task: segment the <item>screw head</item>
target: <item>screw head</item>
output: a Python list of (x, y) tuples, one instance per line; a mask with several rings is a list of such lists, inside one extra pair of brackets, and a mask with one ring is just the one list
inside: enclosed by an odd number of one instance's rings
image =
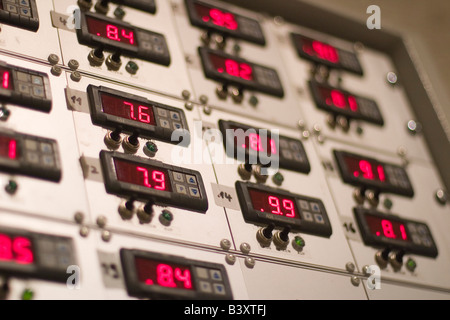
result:
[(251, 250), (251, 246), (247, 243), (243, 243), (240, 245), (240, 249), (244, 254), (248, 254)]
[(354, 272), (356, 268), (354, 264), (355, 263), (349, 262), (345, 265), (345, 267), (348, 272), (352, 273)]
[(232, 254), (228, 254), (225, 256), (225, 260), (228, 264), (233, 265), (234, 265), (234, 264), (236, 261), (236, 256)]
[(51, 54), (48, 56), (48, 60), (51, 65), (56, 65), (59, 61), (59, 57), (55, 54)]
[(397, 73), (392, 72), (388, 72), (386, 76), (386, 78), (388, 82), (388, 83), (393, 85), (397, 83), (398, 82), (398, 78), (396, 74)]
[(80, 231), (79, 232), (82, 237), (87, 237), (89, 233), (89, 228), (86, 226), (84, 225), (80, 227)]
[(73, 59), (71, 59), (70, 61), (69, 59), (68, 65), (70, 69), (74, 71), (78, 69), (79, 67), (79, 62), (77, 60)]
[(229, 250), (231, 247), (231, 241), (227, 239), (222, 239), (220, 242), (220, 247), (224, 250)]
[(58, 66), (54, 65), (56, 66), (52, 66), (51, 70), (50, 70), (52, 74), (52, 75), (56, 76), (60, 76), (62, 73), (62, 68)]
[(190, 92), (187, 90), (183, 90), (181, 94), (184, 99), (186, 100), (190, 98)]
[(359, 278), (355, 276), (354, 276), (352, 277), (351, 278), (351, 282), (354, 286), (358, 287), (356, 286), (359, 286), (361, 281), (360, 278)]
[(193, 110), (194, 106), (193, 103), (190, 102), (186, 102), (185, 105), (184, 105), (186, 109), (190, 111)]
[(74, 71), (72, 72), (70, 77), (73, 81), (78, 82), (80, 81), (82, 76), (81, 77), (81, 73), (77, 71)]
[(245, 265), (249, 268), (253, 268), (255, 265), (255, 260), (251, 257), (246, 257), (244, 263), (245, 261)]
[(81, 224), (83, 222), (84, 218), (84, 214), (80, 212), (76, 212), (74, 216), (74, 219), (76, 223)]
[(97, 224), (100, 228), (104, 228), (107, 222), (107, 221), (106, 217), (102, 216), (98, 216), (96, 222)]
[(445, 205), (447, 203), (448, 199), (448, 194), (445, 190), (441, 189), (438, 189), (435, 194), (436, 199), (441, 205)]
[(422, 126), (420, 122), (417, 122), (413, 120), (411, 120), (407, 122), (407, 128), (412, 135), (415, 135), (421, 133), (422, 129)]
[(102, 230), (101, 237), (103, 241), (108, 242), (111, 240), (112, 235), (110, 231), (106, 230)]

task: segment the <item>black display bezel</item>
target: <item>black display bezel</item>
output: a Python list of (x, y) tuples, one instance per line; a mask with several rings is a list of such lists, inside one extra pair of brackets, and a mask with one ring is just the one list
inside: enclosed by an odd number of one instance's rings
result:
[[(360, 120), (377, 125), (382, 126), (384, 125), (384, 121), (378, 106), (374, 100), (359, 96), (342, 89), (333, 87), (329, 85), (323, 83), (319, 83), (316, 81), (311, 80), (307, 82), (316, 105), (320, 109), (331, 113), (334, 115), (340, 115), (344, 116), (349, 119), (353, 119)], [(379, 118), (375, 118), (366, 116), (360, 112), (354, 112), (350, 110), (328, 105), (323, 99), (319, 87), (320, 87), (333, 90), (333, 89), (338, 90), (344, 94), (353, 96), (358, 100), (364, 99), (365, 100), (370, 100), (376, 108), (377, 111), (380, 116)]]
[[(185, 0), (188, 14), (191, 24), (197, 27), (218, 32), (226, 36), (244, 40), (258, 45), (265, 46), (266, 42), (260, 23), (256, 20), (246, 17), (240, 15), (223, 8), (202, 1), (194, 0)], [(213, 7), (218, 9), (224, 12), (233, 14), (237, 20), (242, 19), (251, 20), (252, 22), (256, 22), (259, 27), (260, 31), (261, 37), (257, 37), (241, 32), (237, 30), (231, 30), (224, 27), (219, 26), (205, 22), (199, 17), (195, 8), (195, 3), (208, 7)]]
[[(123, 197), (128, 197), (134, 199), (152, 203), (157, 205), (174, 207), (197, 212), (205, 214), (208, 209), (208, 201), (206, 192), (201, 175), (198, 171), (188, 169), (165, 164), (159, 161), (143, 158), (137, 156), (102, 150), (100, 153), (100, 159), (105, 188), (108, 193)], [(167, 170), (170, 181), (172, 191), (166, 191), (149, 188), (130, 183), (124, 182), (118, 180), (115, 171), (114, 158), (119, 159), (137, 164), (159, 168)], [(200, 194), (199, 198), (194, 198), (189, 196), (176, 193), (173, 187), (174, 183), (173, 175), (173, 171), (195, 176), (197, 181), (198, 187)]]
[(301, 45), (302, 39), (307, 39), (313, 41), (319, 41), (325, 44), (329, 44), (320, 40), (318, 40), (296, 33), (291, 33), (290, 36), (297, 53), (300, 58), (308, 60), (321, 65), (324, 65), (332, 69), (338, 69), (350, 72), (358, 75), (363, 77), (363, 71), (360, 63), (358, 58), (356, 54), (347, 50), (340, 49), (333, 45), (332, 46), (337, 50), (339, 57), (343, 53), (347, 55), (352, 55), (357, 62), (358, 66), (357, 68), (351, 68), (342, 64), (342, 62), (337, 63), (333, 63), (324, 59), (322, 59), (306, 54), (303, 50)]
[[(130, 296), (141, 298), (162, 299), (176, 299), (199, 300), (229, 300), (233, 299), (231, 288), (226, 270), (224, 265), (188, 259), (183, 257), (153, 252), (144, 251), (133, 249), (126, 249), (122, 248), (120, 251), (121, 262), (127, 291)], [(136, 257), (147, 259), (165, 261), (169, 263), (188, 265), (191, 267), (191, 273), (193, 284), (195, 281), (197, 289), (199, 280), (194, 272), (193, 267), (202, 267), (206, 268), (217, 269), (221, 272), (226, 292), (226, 295), (216, 295), (209, 293), (204, 293), (197, 290), (186, 290), (174, 288), (170, 288), (159, 286), (149, 286), (144, 284), (139, 281), (136, 270), (135, 261)]]
[[(0, 157), (0, 170), (7, 173), (16, 174), (37, 178), (54, 182), (60, 182), (62, 175), (62, 171), (59, 154), (59, 149), (56, 140), (24, 134), (9, 130), (1, 129), (0, 131), (0, 135), (10, 137), (17, 141), (17, 146), (19, 149), (20, 158), (14, 160)], [(24, 144), (26, 139), (29, 139), (50, 144), (52, 145), (53, 154), (55, 162), (55, 166), (51, 167), (33, 166), (26, 162), (25, 155), (25, 149)]]
[(156, 12), (156, 7), (155, 0), (111, 0), (111, 2), (121, 5), (127, 6), (132, 8), (147, 12), (148, 13), (155, 14)]
[[(219, 128), (222, 134), (223, 138), (224, 147), (229, 157), (233, 157), (237, 159), (248, 159), (254, 156), (259, 163), (267, 164), (270, 157), (262, 155), (261, 153), (252, 150), (239, 148), (235, 146), (234, 135), (232, 141), (230, 141), (230, 137), (226, 134), (227, 130), (233, 130), (233, 127), (238, 127), (243, 129), (244, 131), (249, 130), (254, 130), (257, 134), (261, 129), (252, 127), (244, 124), (232, 121), (219, 120)], [(301, 147), (300, 152), (302, 156), (306, 161), (300, 162), (284, 158), (282, 155), (281, 150), (280, 143), (277, 144), (279, 167), (285, 169), (307, 174), (311, 171), (311, 167), (302, 142), (299, 140), (283, 136), (279, 136), (278, 138), (297, 142)], [(272, 135), (268, 129), (268, 136)]]
[[(265, 225), (273, 223), (277, 227), (289, 227), (291, 230), (313, 235), (330, 238), (332, 232), (332, 228), (322, 200), (292, 193), (286, 190), (278, 189), (263, 185), (249, 182), (236, 181), (235, 185), (242, 213), (245, 221), (259, 225)], [(296, 205), (299, 216), (302, 211), (298, 204), (298, 200), (303, 200), (316, 202), (320, 207), (320, 211), (324, 219), (324, 223), (320, 224), (299, 218), (295, 219), (263, 212), (254, 209), (250, 195), (248, 190), (249, 188), (273, 194), (292, 198), (296, 200)]]
[[(48, 75), (45, 73), (32, 70), (7, 64), (6, 62), (0, 61), (0, 67), (10, 70), (13, 83), (13, 89), (8, 89), (0, 88), (0, 99), (4, 102), (13, 104), (33, 110), (49, 113), (52, 108), (52, 96), (50, 86), (50, 81)], [(30, 75), (31, 76), (35, 75), (41, 77), (43, 81), (43, 85), (45, 93), (45, 98), (40, 98), (34, 97), (20, 93), (17, 85), (18, 81), (16, 76), (17, 72), (22, 72)]]
[[(394, 164), (388, 163), (383, 162), (373, 158), (360, 155), (344, 151), (337, 150), (333, 150), (333, 153), (337, 162), (339, 171), (344, 182), (351, 185), (365, 189), (372, 189), (378, 192), (390, 193), (412, 198), (414, 195), (414, 191), (409, 178), (404, 168), (400, 166)], [(405, 178), (409, 188), (403, 188), (394, 185), (390, 183), (366, 179), (362, 177), (356, 177), (348, 170), (347, 165), (345, 161), (345, 157), (352, 157), (361, 158), (368, 161), (382, 165), (383, 165), (386, 170), (386, 166), (394, 168), (403, 170)]]
[[(402, 250), (406, 253), (415, 254), (435, 258), (438, 254), (438, 250), (428, 227), (425, 223), (407, 219), (404, 219), (396, 215), (383, 213), (375, 210), (361, 207), (358, 207), (353, 209), (354, 216), (358, 225), (361, 236), (365, 245), (377, 248), (389, 248), (395, 250)], [(391, 220), (399, 222), (405, 225), (406, 231), (409, 237), (410, 233), (408, 229), (408, 223), (412, 223), (419, 224), (425, 227), (429, 234), (432, 245), (431, 247), (421, 246), (416, 244), (411, 241), (403, 241), (392, 239), (385, 237), (379, 237), (371, 233), (370, 228), (366, 221), (366, 215), (370, 215), (379, 218)]]
[[(213, 80), (218, 81), (226, 85), (234, 85), (242, 89), (247, 89), (254, 90), (281, 98), (284, 97), (284, 90), (280, 79), (275, 69), (256, 64), (248, 61), (242, 58), (231, 55), (219, 50), (216, 50), (205, 47), (200, 47), (198, 48), (201, 59), (203, 70), (206, 77)], [(251, 80), (247, 80), (224, 73), (221, 73), (216, 70), (209, 58), (209, 54), (217, 55), (227, 59), (232, 59), (238, 62), (247, 64), (251, 66), (253, 71), (255, 70), (255, 66), (260, 68), (269, 69), (276, 74), (279, 85), (279, 89), (269, 86), (264, 85), (258, 82)]]
[[(68, 237), (50, 235), (12, 228), (0, 228), (0, 232), (9, 236), (23, 236), (30, 240), (33, 247), (34, 264), (19, 264), (14, 262), (0, 261), (0, 273), (4, 275), (27, 279), (30, 278), (57, 282), (66, 283), (68, 278), (67, 267), (76, 264), (75, 261), (71, 261), (66, 268), (52, 268), (47, 266), (43, 263), (41, 254), (37, 245), (39, 238), (52, 238), (56, 241), (59, 239), (64, 239), (64, 241), (70, 241), (73, 252), (74, 250), (73, 239)], [(75, 253), (74, 251), (71, 256), (75, 258)]]
[(24, 29), (30, 31), (37, 32), (39, 28), (39, 17), (37, 7), (35, 0), (29, 0), (31, 12), (31, 17), (24, 17), (17, 14), (12, 14), (4, 9), (0, 9), (0, 22), (5, 24)]
[[(179, 144), (186, 147), (190, 144), (190, 135), (188, 126), (184, 111), (180, 109), (151, 101), (143, 97), (101, 86), (88, 85), (87, 90), (91, 119), (93, 124), (112, 130), (119, 129), (124, 132), (130, 134), (137, 134), (141, 137), (149, 139), (155, 139), (173, 144)], [(158, 117), (156, 108), (161, 108), (167, 110), (168, 112), (172, 111), (177, 112), (180, 116), (180, 121), (183, 127), (183, 134), (179, 136), (179, 140), (172, 142), (172, 133), (176, 130), (172, 128), (166, 128), (156, 125), (145, 124), (140, 122), (105, 113), (103, 111), (101, 95), (103, 93), (153, 106), (153, 112), (157, 123)]]
[[(159, 64), (166, 66), (170, 66), (171, 60), (165, 37), (161, 34), (136, 27), (124, 21), (108, 17), (101, 14), (90, 12), (80, 12), (80, 28), (76, 30), (79, 43), (85, 45), (93, 47), (101, 46), (108, 50), (115, 51), (113, 52), (119, 51), (121, 54)], [(108, 22), (115, 25), (120, 25), (126, 28), (134, 30), (136, 36), (137, 46), (135, 46), (119, 43), (119, 42), (89, 33), (86, 17)], [(164, 49), (165, 55), (148, 53), (142, 46), (142, 35), (145, 34), (156, 35), (164, 39)]]

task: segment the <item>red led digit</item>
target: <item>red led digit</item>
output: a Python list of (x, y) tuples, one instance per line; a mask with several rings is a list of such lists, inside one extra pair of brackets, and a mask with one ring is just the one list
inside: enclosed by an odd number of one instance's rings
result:
[(294, 204), (291, 200), (285, 199), (284, 199), (282, 203), (283, 203), (284, 210), (285, 209), (289, 211), (289, 213), (286, 213), (286, 217), (295, 217), (295, 213)]
[(0, 234), (0, 260), (9, 261), (13, 260), (12, 243), (12, 241), (10, 237), (6, 235), (2, 234)]
[(10, 75), (9, 71), (4, 71), (3, 76), (2, 83), (2, 87), (5, 89), (9, 89), (10, 85)]
[(133, 31), (129, 31), (127, 34), (127, 31), (124, 29), (122, 29), (121, 33), (123, 38), (124, 38), (128, 39), (129, 43), (133, 45), (134, 45), (135, 42), (134, 37), (134, 33)]
[(191, 275), (189, 270), (187, 269), (186, 268), (183, 272), (180, 268), (175, 268), (175, 279), (182, 282), (185, 289), (190, 289), (192, 288)]
[(153, 171), (152, 175), (152, 179), (156, 182), (160, 183), (159, 185), (155, 185), (155, 189), (160, 190), (165, 190), (165, 175), (163, 172), (157, 171)]
[(349, 97), (347, 99), (351, 110), (355, 112), (358, 111), (358, 105), (355, 97), (351, 96), (347, 96)]
[(120, 39), (118, 35), (119, 33), (118, 28), (116, 26), (110, 25), (108, 23), (107, 27), (106, 25), (107, 37), (112, 40), (119, 41), (120, 41)]
[(385, 177), (384, 169), (382, 165), (378, 165), (377, 168), (378, 176), (380, 181), (384, 182), (386, 180)]
[(333, 104), (337, 107), (341, 108), (345, 108), (347, 105), (346, 98), (345, 100), (345, 95), (341, 92), (337, 90), (333, 90), (331, 91), (331, 95), (333, 102)]
[(384, 236), (388, 237), (389, 238), (395, 239), (396, 237), (395, 233), (394, 232), (392, 223), (388, 220), (383, 219), (381, 222), (381, 225), (383, 230)]
[(256, 151), (264, 151), (261, 147), (260, 137), (259, 135), (254, 133), (250, 133), (249, 136), (249, 144), (250, 148)]
[(148, 113), (149, 108), (144, 106), (141, 106), (141, 104), (138, 108), (138, 113), (139, 121), (140, 121), (144, 123), (149, 123), (151, 122), (151, 118), (149, 114), (143, 111), (147, 111)]
[(142, 172), (143, 172), (143, 182), (144, 186), (151, 188), (151, 186), (149, 182), (149, 175), (148, 170), (142, 167), (136, 167), (136, 170)]
[(16, 159), (17, 155), (17, 144), (16, 140), (10, 140), (9, 143), (8, 153), (8, 157), (13, 160)]
[(271, 213), (279, 215), (282, 215), (282, 212), (280, 210), (280, 205), (279, 200), (278, 198), (273, 196), (269, 196), (268, 199), (268, 201), (271, 206), (276, 208), (276, 210), (272, 210)]
[[(220, 10), (216, 8), (214, 8), (209, 11), (209, 15), (212, 19), (212, 22), (216, 25), (232, 30), (236, 30), (238, 26), (233, 14), (229, 13), (225, 13)], [(205, 15), (202, 19), (206, 22), (210, 21), (209, 17)]]
[(405, 227), (402, 223), (399, 228), (400, 228), (401, 236), (403, 240), (407, 240), (407, 236)]
[(22, 237), (18, 237), (14, 239), (13, 244), (13, 250), (16, 256), (15, 259), (17, 263), (24, 264), (30, 264), (34, 262), (33, 254), (31, 250), (31, 243), (29, 239)]
[(225, 27), (226, 27), (231, 30), (236, 30), (238, 27), (238, 25), (233, 14), (229, 13), (225, 13), (224, 16), (225, 23)]
[(156, 269), (157, 275), (157, 283), (162, 286), (167, 287), (176, 287), (174, 280), (173, 274), (173, 270), (171, 266), (166, 264), (159, 264)]
[(240, 66), (239, 76), (244, 79), (247, 80), (252, 80), (252, 69), (250, 65), (243, 63), (241, 63)]
[(124, 101), (123, 103), (127, 106), (130, 107), (130, 118), (134, 120), (136, 120), (136, 118), (134, 114), (134, 105), (132, 103)]
[(363, 177), (367, 179), (373, 180), (374, 178), (373, 172), (372, 171), (372, 167), (370, 163), (368, 161), (364, 160), (360, 160), (359, 163), (359, 167), (363, 174)]
[(270, 141), (271, 153), (273, 154), (277, 154), (277, 150), (275, 142), (272, 138)]
[(333, 47), (324, 43), (317, 41), (313, 41), (312, 43), (312, 47), (319, 58), (335, 63), (339, 61), (337, 50)]
[(225, 62), (226, 72), (231, 75), (234, 76), (239, 77), (239, 64), (235, 61), (230, 59), (226, 59)]

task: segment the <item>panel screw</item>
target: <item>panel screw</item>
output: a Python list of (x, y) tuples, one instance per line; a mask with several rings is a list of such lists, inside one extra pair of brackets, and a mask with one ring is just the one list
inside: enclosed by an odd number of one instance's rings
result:
[(441, 189), (438, 189), (435, 194), (436, 199), (441, 205), (445, 205), (447, 203), (448, 199), (448, 194), (445, 190)]
[(70, 61), (69, 59), (68, 65), (70, 69), (74, 71), (78, 69), (79, 67), (79, 62), (77, 60), (71, 59)]
[(249, 268), (253, 268), (255, 265), (255, 260), (251, 257), (246, 257), (245, 260), (245, 265)]
[(231, 247), (231, 241), (227, 239), (222, 239), (220, 242), (220, 247), (224, 250), (229, 250)]
[(74, 216), (74, 219), (77, 224), (81, 224), (84, 220), (84, 214), (80, 212), (76, 212)]
[(59, 61), (59, 57), (55, 54), (51, 54), (48, 56), (48, 60), (51, 65), (56, 65)]
[(240, 249), (244, 254), (248, 254), (251, 250), (251, 246), (247, 243), (243, 243), (240, 245)]
[(74, 71), (72, 72), (70, 77), (73, 81), (78, 82), (81, 80), (81, 73), (77, 71)]
[(108, 242), (111, 240), (112, 235), (110, 231), (106, 230), (102, 230), (101, 237), (103, 241)]
[(206, 105), (203, 107), (203, 111), (206, 115), (210, 115), (212, 112), (212, 108)]
[(106, 224), (107, 220), (106, 217), (102, 216), (98, 216), (96, 222), (97, 224), (100, 228), (104, 228)]
[(386, 78), (389, 84), (395, 85), (397, 83), (398, 79), (397, 75), (395, 74), (397, 73), (392, 72), (388, 72), (386, 76)]
[(228, 254), (225, 256), (225, 260), (228, 264), (233, 265), (234, 265), (234, 264), (236, 261), (236, 256), (232, 254)]
[(309, 139), (310, 136), (310, 132), (306, 130), (302, 132), (302, 138), (305, 140)]
[(181, 94), (184, 99), (186, 100), (190, 98), (190, 92), (187, 90), (183, 90)]
[(418, 134), (422, 132), (422, 127), (421, 123), (417, 122), (413, 120), (411, 120), (407, 122), (407, 128), (412, 135), (414, 135)]
[(355, 287), (356, 285), (356, 287), (360, 285), (360, 280), (361, 282), (360, 278), (359, 278), (355, 276), (351, 277), (351, 282)]
[(62, 68), (58, 66), (54, 65), (56, 66), (52, 66), (51, 70), (50, 70), (52, 74), (52, 75), (56, 76), (60, 76), (62, 73)]
[(354, 272), (356, 268), (354, 264), (355, 263), (349, 262), (345, 265), (345, 267), (348, 272), (352, 273)]
[(208, 100), (208, 97), (205, 95), (201, 95), (199, 98), (200, 103), (203, 104), (207, 104)]
[(185, 105), (184, 105), (186, 109), (190, 111), (193, 110), (194, 106), (193, 103), (190, 102), (186, 102)]
[(364, 265), (366, 266), (363, 266), (362, 271), (364, 274), (368, 276), (369, 275), (371, 275), (370, 268), (368, 265)]
[(306, 124), (305, 124), (304, 120), (299, 120), (297, 123), (297, 125), (300, 130), (304, 130), (306, 128)]
[(86, 226), (84, 225), (80, 227), (80, 231), (79, 232), (82, 237), (87, 237), (89, 233), (89, 228)]

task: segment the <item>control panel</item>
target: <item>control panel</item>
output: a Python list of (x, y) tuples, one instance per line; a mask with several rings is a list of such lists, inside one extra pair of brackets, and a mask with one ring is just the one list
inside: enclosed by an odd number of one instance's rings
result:
[[(271, 16), (267, 8), (251, 9), (255, 1), (183, 0), (0, 0), (0, 299), (225, 300), (397, 299), (450, 298), (450, 235), (450, 208), (444, 175), (428, 136), (418, 129), (422, 124), (415, 117), (417, 108), (406, 79), (399, 83), (404, 65), (396, 64), (398, 56), (373, 46), (367, 39), (355, 39), (325, 26), (314, 30), (306, 21)], [(297, 0), (289, 4), (312, 10)]]

